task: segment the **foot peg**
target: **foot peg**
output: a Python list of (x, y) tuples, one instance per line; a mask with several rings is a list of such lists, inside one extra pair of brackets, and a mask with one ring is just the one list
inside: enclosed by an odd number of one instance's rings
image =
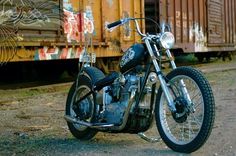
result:
[(143, 133), (138, 133), (138, 136), (144, 140), (150, 143), (156, 143), (161, 141), (162, 140), (161, 137), (157, 138), (153, 138), (149, 137)]

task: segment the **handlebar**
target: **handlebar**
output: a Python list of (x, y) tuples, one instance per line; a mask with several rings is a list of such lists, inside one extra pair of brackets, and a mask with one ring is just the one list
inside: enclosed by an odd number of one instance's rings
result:
[(120, 20), (113, 22), (107, 25), (107, 28), (110, 29), (117, 26), (122, 24), (122, 21)]
[(161, 23), (161, 28), (160, 26), (157, 22), (152, 19), (148, 18), (124, 18), (119, 20), (106, 25), (106, 28), (111, 31), (114, 29), (112, 28), (118, 27), (116, 26), (122, 25), (132, 20), (135, 22), (136, 29), (139, 35), (143, 37), (146, 37), (147, 35), (148, 34), (144, 34), (141, 32), (139, 24), (137, 20), (146, 19), (150, 20), (155, 23), (158, 27), (160, 31), (160, 33), (163, 33), (167, 31), (165, 30), (170, 31), (171, 31), (171, 29), (170, 25), (165, 24), (165, 22)]
[(122, 19), (121, 19), (117, 21), (111, 23), (106, 26), (108, 28), (106, 29), (113, 30), (111, 29), (120, 25), (122, 25), (132, 20), (134, 20), (136, 27), (137, 31), (139, 34), (140, 35), (144, 37), (147, 36), (141, 32), (140, 27), (137, 21), (138, 18), (124, 18)]
[(125, 18), (121, 19), (117, 21), (111, 23), (106, 26), (108, 27), (106, 28), (111, 29), (117, 26), (122, 25), (130, 21), (131, 20), (133, 19), (131, 18)]

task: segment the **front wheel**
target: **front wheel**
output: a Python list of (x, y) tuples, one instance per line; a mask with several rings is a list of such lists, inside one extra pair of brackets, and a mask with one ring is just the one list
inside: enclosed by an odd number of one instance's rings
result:
[[(211, 132), (213, 126), (215, 115), (215, 104), (212, 90), (209, 83), (203, 75), (202, 73), (197, 70), (190, 67), (181, 67), (174, 70), (167, 75), (167, 83), (171, 94), (174, 100), (177, 111), (177, 115), (169, 110), (165, 96), (161, 88), (159, 89), (156, 100), (155, 114), (156, 120), (156, 124), (161, 137), (168, 147), (175, 151), (185, 153), (190, 153), (195, 151), (201, 147), (205, 143), (209, 136)], [(183, 90), (183, 85), (187, 89), (188, 97)], [(190, 100), (191, 98), (191, 102), (187, 102), (186, 97)], [(190, 105), (187, 103), (191, 103)]]

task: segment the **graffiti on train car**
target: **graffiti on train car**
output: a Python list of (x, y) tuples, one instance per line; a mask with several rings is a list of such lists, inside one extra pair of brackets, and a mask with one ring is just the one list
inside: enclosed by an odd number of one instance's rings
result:
[[(78, 43), (85, 42), (89, 44), (92, 44), (87, 42), (92, 41), (92, 37), (95, 33), (94, 22), (92, 10), (90, 6), (86, 6), (86, 7), (85, 11), (81, 11), (77, 12), (78, 9), (73, 7), (71, 1), (69, 0), (64, 0), (63, 3), (64, 22), (63, 23), (64, 32), (68, 43), (72, 43), (76, 42)], [(85, 47), (71, 48), (60, 48), (58, 47), (50, 48), (46, 46), (36, 50), (34, 60), (47, 60), (64, 59), (79, 58), (81, 54), (85, 51)]]
[(84, 42), (85, 38), (85, 34), (90, 33), (88, 34), (93, 34), (95, 29), (94, 27), (93, 18), (91, 11), (91, 7), (87, 6), (86, 9), (85, 13), (75, 13), (71, 11), (64, 9), (65, 18), (64, 23), (64, 32), (67, 36), (66, 35), (67, 39), (68, 42), (72, 42), (72, 40), (79, 42), (81, 41)]
[[(95, 33), (95, 29), (92, 8), (88, 6), (82, 11), (79, 10), (72, 5), (71, 0), (63, 0), (63, 10), (60, 9), (59, 1), (51, 0), (1, 0), (0, 3), (0, 62), (7, 62), (13, 59), (17, 60), (18, 56), (17, 55), (20, 49), (18, 49), (19, 45), (18, 46), (19, 41), (27, 41), (31, 38), (26, 37), (24, 33), (17, 33), (23, 29), (32, 30), (40, 30), (45, 27), (52, 29), (59, 28), (63, 27), (63, 30), (68, 43), (72, 43), (77, 42), (77, 43), (86, 42), (90, 39), (92, 42), (92, 37)], [(34, 54), (34, 60), (44, 60), (61, 59), (78, 58), (80, 53), (85, 50), (80, 48), (63, 48), (53, 47), (44, 46), (43, 48), (39, 48), (35, 47)], [(39, 38), (38, 41), (42, 40), (47, 42), (47, 38)], [(90, 38), (85, 35), (89, 34)], [(26, 34), (30, 34), (27, 31)], [(35, 36), (37, 37), (37, 33)]]
[(64, 32), (66, 35), (68, 43), (69, 42), (71, 42), (73, 40), (78, 41), (76, 42), (82, 41), (84, 37), (83, 36), (82, 30), (83, 24), (83, 15), (80, 14), (82, 13), (75, 14), (72, 12), (65, 10), (64, 11), (65, 17), (64, 28)]
[(65, 17), (64, 22), (64, 32), (66, 35), (67, 40), (69, 43), (73, 41), (80, 42), (82, 41), (83, 43), (85, 40), (85, 35), (87, 34), (91, 34), (95, 33), (94, 22), (93, 14), (91, 6), (86, 6), (86, 8), (84, 12), (76, 12), (77, 8), (73, 8), (70, 0), (63, 0), (63, 9)]
[(16, 55), (17, 49), (18, 44), (16, 43), (19, 41), (24, 40), (24, 36), (22, 36), (17, 33), (19, 28), (19, 27), (26, 26), (31, 26), (36, 25), (34, 26), (40, 27), (45, 26), (47, 22), (48, 23), (60, 24), (60, 15), (59, 6), (55, 1), (51, 0), (15, 0), (1, 0), (0, 3), (0, 63), (2, 63), (10, 61)]
[(83, 52), (84, 48), (63, 48), (61, 49), (57, 47), (53, 48), (50, 48), (45, 46), (44, 48), (40, 48), (36, 50), (35, 58), (33, 59), (38, 60), (49, 60), (62, 59), (79, 58), (80, 54)]
[(195, 51), (204, 51), (202, 50), (206, 48), (205, 44), (206, 42), (206, 38), (204, 34), (203, 29), (198, 23), (194, 23), (194, 26), (193, 24), (192, 28), (189, 29), (189, 37), (191, 42), (194, 41), (195, 45), (194, 44)]
[(0, 3), (0, 22), (1, 26), (4, 26), (13, 27), (16, 29), (20, 26), (33, 25), (37, 25), (38, 27), (44, 25), (47, 23), (55, 22), (55, 24), (60, 24), (59, 20), (61, 16), (59, 16), (60, 12), (60, 9), (58, 4), (52, 0), (34, 0), (36, 1), (28, 0), (23, 1), (21, 0), (1, 0)]

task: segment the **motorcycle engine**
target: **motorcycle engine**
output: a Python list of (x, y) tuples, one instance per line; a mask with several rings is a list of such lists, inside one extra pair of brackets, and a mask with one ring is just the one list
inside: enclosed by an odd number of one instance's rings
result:
[(103, 96), (103, 117), (102, 117), (107, 123), (111, 123), (119, 125), (121, 124), (123, 120), (123, 116), (126, 109), (127, 108), (130, 95), (128, 91), (128, 90), (125, 89), (126, 80), (124, 76), (122, 75), (121, 74), (120, 78), (116, 79), (112, 85), (105, 87), (104, 86), (103, 93), (104, 91)]
[[(110, 86), (104, 88), (103, 93), (104, 91), (103, 98), (103, 119), (108, 123), (113, 123), (119, 125), (122, 123), (125, 110), (126, 110), (130, 98), (131, 92), (135, 92), (136, 96), (140, 93), (142, 80), (143, 80), (144, 74), (138, 74), (135, 72), (131, 72), (128, 74), (120, 76), (120, 78), (116, 79), (114, 83)], [(144, 90), (144, 95), (141, 100), (139, 104), (139, 108), (138, 113), (137, 115), (146, 117), (151, 112), (146, 110), (150, 110), (151, 96), (151, 86), (148, 82)], [(135, 108), (135, 103), (133, 103), (131, 109), (130, 114), (134, 114)]]

